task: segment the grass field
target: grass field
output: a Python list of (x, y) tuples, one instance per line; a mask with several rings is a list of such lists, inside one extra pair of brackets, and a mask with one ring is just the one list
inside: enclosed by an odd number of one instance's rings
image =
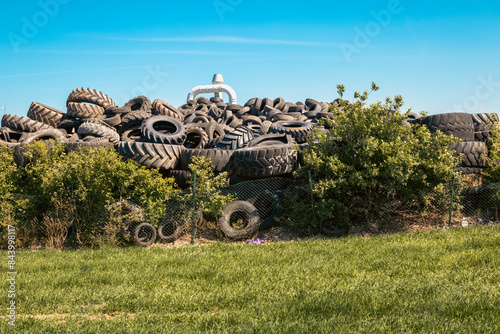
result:
[[(17, 317), (15, 329), (8, 325), (6, 319), (0, 323), (0, 333), (220, 333), (500, 333), (500, 227), (476, 227), (470, 228), (380, 236), (367, 238), (351, 237), (335, 240), (322, 239), (264, 244), (216, 244), (175, 248), (137, 248), (67, 251), (17, 251)], [(0, 305), (7, 305), (7, 283), (2, 279)], [(2, 251), (1, 269), (7, 273), (7, 254)]]

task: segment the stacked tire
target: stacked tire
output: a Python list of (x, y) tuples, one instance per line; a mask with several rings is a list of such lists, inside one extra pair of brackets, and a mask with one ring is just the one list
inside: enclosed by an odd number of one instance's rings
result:
[(494, 113), (479, 113), (475, 114), (463, 113), (447, 113), (428, 116), (421, 120), (421, 123), (427, 126), (432, 132), (439, 131), (451, 136), (458, 138), (460, 142), (451, 144), (449, 149), (457, 153), (461, 158), (460, 164), (458, 170), (465, 174), (476, 174), (481, 173), (486, 165), (486, 159), (488, 155), (487, 143), (492, 134), (493, 127), (498, 127), (498, 116)]

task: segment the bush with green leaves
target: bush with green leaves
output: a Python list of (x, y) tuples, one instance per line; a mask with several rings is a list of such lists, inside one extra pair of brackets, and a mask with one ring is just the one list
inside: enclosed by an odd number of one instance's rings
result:
[(432, 210), (432, 206), (442, 205), (450, 196), (443, 196), (453, 175), (456, 159), (448, 149), (449, 144), (458, 140), (439, 132), (432, 133), (424, 126), (405, 122), (408, 113), (400, 110), (403, 104), (403, 98), (398, 96), (367, 105), (366, 101), (370, 93), (379, 89), (373, 82), (372, 89), (363, 93), (355, 92), (353, 104), (342, 100), (345, 89), (343, 85), (338, 85), (339, 105), (332, 104), (333, 119), (328, 121), (331, 129), (326, 133), (314, 132), (309, 141), (309, 145), (303, 152), (305, 164), (300, 172), (304, 173), (310, 171), (315, 182), (314, 193), (317, 198), (317, 208), (320, 221), (331, 220), (339, 227), (352, 224), (371, 222), (380, 218), (380, 213), (389, 206), (394, 210), (402, 207), (423, 210)]
[[(196, 176), (196, 202), (202, 207), (204, 218), (209, 221), (216, 221), (218, 217), (222, 212), (223, 208), (230, 202), (235, 200), (235, 196), (221, 194), (220, 188), (227, 185), (227, 172), (215, 174), (211, 159), (207, 157), (201, 157), (194, 156), (193, 161), (188, 167)], [(189, 184), (193, 185), (193, 180), (191, 180)]]

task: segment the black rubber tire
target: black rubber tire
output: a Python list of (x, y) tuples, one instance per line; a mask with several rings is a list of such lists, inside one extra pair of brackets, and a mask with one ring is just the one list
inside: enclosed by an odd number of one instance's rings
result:
[(30, 119), (41, 122), (50, 126), (56, 128), (63, 117), (64, 113), (61, 111), (52, 107), (36, 102), (32, 102), (28, 111), (27, 115)]
[(344, 236), (348, 234), (349, 229), (348, 227), (344, 227), (339, 229), (332, 229), (328, 228), (323, 225), (322, 224), (321, 230), (321, 234), (325, 235), (325, 236), (337, 238)]
[(61, 131), (57, 129), (53, 128), (47, 128), (49, 129), (44, 129), (31, 133), (25, 137), (22, 141), (23, 144), (29, 143), (33, 142), (37, 140), (48, 140), (52, 139), (54, 140), (58, 140), (63, 143), (66, 142), (66, 135)]
[(152, 111), (152, 106), (151, 102), (147, 97), (143, 96), (138, 96), (129, 100), (121, 109), (124, 109), (127, 113), (142, 112), (151, 113)]
[(176, 108), (164, 101), (159, 99), (157, 99), (153, 101), (152, 106), (152, 113), (155, 115), (163, 115), (172, 117), (177, 119), (181, 121), (181, 123), (184, 119), (184, 118), (183, 114)]
[(257, 97), (253, 102), (253, 104), (247, 105), (251, 108), (252, 114), (259, 113), (263, 107), (262, 99)]
[(184, 189), (188, 187), (189, 186), (189, 182), (193, 179), (192, 173), (190, 171), (186, 170), (168, 170), (166, 174), (167, 177), (172, 177), (175, 179), (175, 183), (180, 187), (178, 188)]
[(167, 219), (159, 224), (157, 232), (158, 236), (163, 242), (170, 243), (176, 241), (180, 237), (184, 230), (184, 224), (179, 223), (176, 219)]
[(101, 106), (75, 102), (69, 102), (67, 106), (67, 116), (73, 118), (97, 118), (103, 115), (105, 111)]
[(248, 147), (269, 146), (281, 145), (286, 144), (294, 144), (296, 143), (294, 139), (293, 139), (291, 135), (286, 134), (270, 133), (272, 134), (267, 134), (259, 136), (260, 137), (255, 138), (248, 143)]
[(261, 223), (260, 227), (264, 229), (272, 227), (275, 223), (275, 219), (281, 215), (281, 209), (282, 209), (280, 197), (274, 192), (267, 190), (262, 191), (258, 191), (250, 196), (250, 197), (247, 201), (256, 207), (259, 212)]
[(313, 124), (307, 122), (291, 121), (286, 121), (282, 122), (278, 122), (272, 125), (269, 131), (272, 133), (276, 133), (287, 134), (291, 135), (297, 143), (301, 144), (307, 142), (307, 140), (314, 128)]
[(486, 159), (488, 155), (488, 151), (485, 143), (478, 141), (472, 141), (468, 142), (451, 143), (449, 149), (456, 152), (459, 154), (463, 154), (462, 157), (461, 167), (481, 167), (481, 168), (486, 166)]
[(262, 120), (259, 118), (255, 116), (249, 115), (250, 116), (245, 116), (243, 119), (242, 125), (244, 126), (248, 126), (251, 124), (262, 126)]
[(135, 125), (122, 132), (121, 137), (120, 136), (121, 141), (135, 141), (140, 140), (141, 136), (141, 126), (139, 125)]
[(419, 119), (420, 119), (420, 115), (416, 114), (418, 113), (413, 112), (409, 112), (407, 118), (416, 120)]
[(211, 158), (215, 173), (216, 172), (222, 172), (231, 170), (232, 166), (232, 156), (235, 151), (231, 150), (211, 149), (185, 149), (182, 153), (180, 159), (180, 167), (185, 170), (189, 170), (189, 166), (192, 162), (192, 156), (201, 156)]
[(262, 123), (261, 129), (261, 133), (264, 135), (268, 133), (269, 133), (270, 127), (272, 126), (272, 122), (267, 120), (264, 120)]
[(209, 101), (215, 104), (216, 103), (224, 102), (223, 101), (223, 99), (219, 97), (215, 96), (213, 97), (212, 97), (208, 100), (211, 100)]
[(305, 101), (305, 106), (310, 107), (313, 105), (320, 105), (320, 102), (314, 99), (308, 98)]
[(272, 106), (277, 109), (282, 110), (285, 105), (285, 100), (283, 98), (279, 97), (273, 101), (273, 105)]
[(48, 129), (52, 127), (44, 123), (27, 118), (21, 116), (6, 114), (2, 117), (1, 126), (10, 128), (14, 130), (19, 130), (25, 132), (35, 132), (44, 129)]
[(63, 129), (68, 133), (75, 133), (82, 122), (80, 120), (73, 118), (69, 118), (66, 114), (61, 121), (58, 126), (58, 129)]
[(129, 128), (133, 126), (140, 125), (144, 122), (143, 121), (151, 117), (152, 115), (150, 112), (146, 111), (135, 111), (137, 112), (132, 112), (125, 115), (121, 118), (121, 124), (119, 133), (121, 133), (125, 131)]
[(253, 130), (245, 126), (240, 126), (232, 132), (224, 136), (221, 140), (217, 145), (216, 148), (227, 150), (236, 150), (247, 146), (248, 142), (250, 142), (254, 137)]
[(233, 112), (233, 114), (235, 114), (240, 110), (244, 107), (243, 106), (238, 104), (229, 104), (226, 108), (226, 110), (229, 110)]
[(476, 132), (491, 131), (492, 127), (496, 126), (498, 129), (499, 118), (498, 120), (498, 115), (495, 113), (473, 113), (471, 115), (474, 125), (474, 132)]
[(445, 134), (454, 136), (465, 141), (474, 141), (474, 124), (472, 119), (472, 115), (468, 113), (448, 113), (442, 114), (432, 115), (428, 116), (421, 120), (421, 124), (426, 125), (428, 129), (432, 132), (439, 130)]
[(222, 118), (224, 113), (223, 113), (224, 111), (216, 106), (214, 105), (212, 105), (209, 109), (208, 113), (206, 114), (210, 117), (215, 120), (218, 120)]
[(151, 245), (156, 241), (157, 233), (156, 228), (152, 225), (148, 223), (144, 222), (135, 226), (133, 233), (135, 242), (140, 245), (146, 247), (150, 246)]
[(181, 154), (184, 149), (184, 147), (180, 145), (173, 145), (163, 144), (132, 141), (120, 141), (117, 147), (117, 151), (123, 156), (138, 162), (140, 164), (150, 168), (154, 168), (163, 170), (176, 169)]
[(208, 123), (213, 120), (211, 117), (207, 116), (197, 116), (193, 118), (192, 118), (190, 122), (192, 124), (203, 124)]
[[(121, 123), (121, 114), (111, 114), (107, 113), (97, 118), (108, 125), (112, 127), (116, 127), (120, 125)], [(85, 119), (82, 119), (82, 121), (85, 121)]]
[(90, 103), (101, 106), (105, 109), (116, 107), (115, 103), (105, 94), (101, 92), (97, 92), (96, 89), (92, 90), (89, 88), (77, 88), (72, 91), (69, 95), (67, 101), (67, 105), (71, 102), (83, 102)]
[[(14, 151), (13, 155), (15, 163), (20, 166), (25, 166), (29, 163), (29, 159), (25, 155), (25, 150), (24, 145), (31, 143), (38, 140), (46, 141), (47, 140), (58, 140), (63, 143), (65, 143), (66, 136), (60, 131), (54, 128), (50, 128), (37, 131), (38, 132), (29, 133), (23, 138), (19, 144), (14, 147)], [(49, 150), (51, 149), (49, 144)]]
[[(222, 213), (219, 217), (218, 222), (219, 227), (228, 238), (235, 240), (239, 240), (252, 237), (257, 233), (261, 223), (259, 212), (252, 204), (247, 201), (235, 201), (230, 203), (224, 208)], [(233, 214), (243, 213), (246, 217), (240, 218), (247, 220), (244, 228), (238, 229), (231, 224), (231, 218)]]
[(158, 143), (174, 145), (182, 145), (186, 139), (186, 131), (184, 125), (177, 119), (169, 116), (157, 115), (144, 120), (141, 127), (142, 134), (142, 138), (147, 141), (154, 143)]
[(491, 131), (487, 131), (475, 132), (474, 135), (474, 141), (478, 141), (487, 142), (489, 138), (493, 137), (492, 136), (492, 131), (490, 130)]
[(484, 169), (482, 168), (477, 167), (473, 168), (474, 167), (458, 167), (457, 166), (456, 171), (464, 174), (480, 174), (482, 173)]
[(297, 119), (293, 116), (286, 114), (277, 114), (270, 120), (273, 122), (295, 122), (296, 120)]
[(291, 173), (298, 167), (298, 156), (293, 144), (283, 144), (283, 145), (252, 147), (245, 148), (235, 151), (233, 157), (236, 174), (243, 177), (256, 177), (273, 176)]
[(195, 99), (196, 104), (200, 104), (207, 105), (211, 104), (210, 100), (207, 98), (203, 96), (201, 96)]
[(97, 137), (106, 138), (112, 143), (117, 144), (120, 140), (120, 136), (117, 131), (112, 128), (108, 127), (104, 125), (90, 122), (86, 122), (79, 126), (78, 130), (78, 134), (83, 137), (84, 136), (93, 136)]
[(22, 141), (28, 134), (29, 136), (29, 132), (24, 132), (20, 130), (15, 130), (8, 127), (0, 127), (0, 140), (5, 143), (18, 143)]
[(243, 107), (243, 108), (239, 110), (236, 114), (236, 117), (240, 119), (244, 119), (242, 118), (248, 116), (253, 116), (251, 115), (251, 111), (249, 107)]
[(251, 98), (248, 100), (247, 101), (244, 105), (244, 107), (248, 107), (250, 108), (254, 106), (252, 105), (254, 105), (257, 98), (255, 97), (256, 98)]
[(194, 126), (191, 126), (186, 128), (186, 135), (187, 133), (186, 139), (183, 145), (187, 148), (197, 148), (201, 149), (205, 148), (205, 147), (208, 142), (208, 136), (203, 128)]
[(108, 141), (109, 142), (101, 141), (102, 142), (96, 141), (90, 141), (86, 142), (82, 141), (77, 141), (79, 142), (66, 142), (65, 145), (65, 151), (68, 153), (72, 151), (76, 151), (78, 150), (90, 148), (93, 149), (97, 149), (113, 147), (113, 144)]

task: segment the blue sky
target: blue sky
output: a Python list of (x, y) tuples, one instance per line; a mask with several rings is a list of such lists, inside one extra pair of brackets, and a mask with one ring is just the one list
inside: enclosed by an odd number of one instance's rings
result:
[(256, 0), (160, 1), (126, 1), (115, 2), (64, 0), (27, 1), (5, 2), (1, 5), (0, 31), (0, 106), (6, 106), (8, 113), (25, 116), (32, 101), (44, 103), (65, 111), (65, 101), (71, 90), (78, 87), (90, 87), (104, 92), (121, 105), (134, 96), (144, 94), (152, 100), (158, 97), (176, 106), (183, 104), (191, 87), (210, 83), (214, 73), (222, 73), (226, 83), (234, 88), (241, 104), (254, 96), (274, 98), (280, 96), (293, 103), (309, 97), (322, 101), (331, 101), (337, 97), (336, 84), (346, 84), (348, 99), (357, 90), (368, 89), (374, 80), (382, 89), (369, 97), (375, 102), (400, 93), (414, 111), (425, 110), (432, 114), (455, 111), (480, 112), (498, 112), (500, 104), (500, 2), (402, 0), (378, 1), (264, 1)]

